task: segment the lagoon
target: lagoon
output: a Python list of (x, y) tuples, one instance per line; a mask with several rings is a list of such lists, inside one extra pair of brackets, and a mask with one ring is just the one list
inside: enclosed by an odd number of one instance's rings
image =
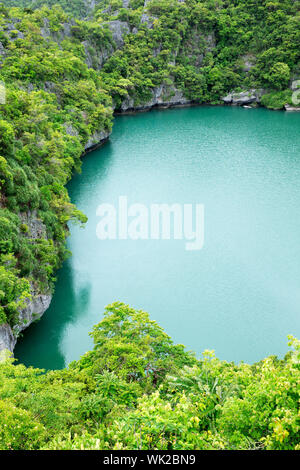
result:
[[(263, 109), (247, 109), (232, 107), (203, 107), (157, 111), (117, 117), (110, 141), (83, 158), (82, 173), (74, 176), (68, 187), (71, 199), (88, 217), (87, 227), (72, 226), (68, 246), (73, 255), (59, 272), (52, 304), (41, 320), (25, 331), (16, 348), (15, 355), (23, 364), (49, 369), (62, 368), (93, 347), (88, 333), (101, 319), (106, 305), (118, 300), (149, 312), (151, 319), (156, 320), (176, 342), (184, 344), (199, 356), (206, 349), (214, 349), (221, 360), (252, 363), (270, 355), (283, 356), (287, 351), (287, 335), (300, 336), (300, 116), (296, 113), (274, 112)], [(141, 204), (146, 207), (155, 204), (201, 205), (205, 208), (204, 223), (204, 244), (200, 250), (186, 250), (184, 239), (119, 239), (100, 240), (96, 233), (100, 218), (96, 208), (105, 203), (117, 207), (120, 196), (126, 196), (129, 204)]]

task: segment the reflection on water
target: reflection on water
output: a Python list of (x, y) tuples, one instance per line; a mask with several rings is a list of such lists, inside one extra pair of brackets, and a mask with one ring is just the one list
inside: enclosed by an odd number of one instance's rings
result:
[[(33, 364), (37, 367), (46, 368), (62, 368), (65, 366), (65, 358), (63, 352), (60, 348), (60, 344), (63, 336), (66, 324), (76, 321), (76, 316), (80, 314), (80, 310), (75, 307), (79, 297), (75, 295), (73, 284), (73, 273), (70, 260), (68, 260), (64, 263), (64, 267), (59, 271), (57, 284), (59, 287), (61, 279), (63, 279), (63, 289), (59, 288), (57, 289), (49, 309), (44, 315), (42, 320), (31, 325), (29, 335), (23, 333), (22, 338), (16, 350), (16, 357), (19, 357), (19, 351), (26, 350), (28, 355), (28, 363)], [(86, 291), (81, 293), (88, 299), (88, 288)], [(55, 316), (55, 322), (52, 320)], [(43, 327), (41, 332), (41, 324)]]

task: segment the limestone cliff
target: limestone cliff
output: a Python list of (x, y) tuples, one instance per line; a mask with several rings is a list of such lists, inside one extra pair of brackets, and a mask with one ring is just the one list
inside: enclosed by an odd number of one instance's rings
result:
[(173, 106), (188, 105), (193, 101), (187, 99), (183, 94), (182, 91), (178, 90), (174, 85), (161, 85), (161, 86), (153, 88), (150, 93), (152, 95), (150, 99), (144, 103), (139, 104), (135, 103), (135, 99), (129, 96), (122, 102), (121, 107), (118, 111), (123, 113), (130, 112), (141, 111), (150, 109), (154, 107), (169, 107)]
[(11, 327), (7, 324), (2, 324), (4, 325), (0, 325), (0, 352), (4, 350), (10, 350), (12, 353), (16, 344), (16, 338), (13, 333)]
[[(25, 301), (25, 306), (20, 310), (17, 324), (12, 328), (9, 324), (0, 325), (0, 350), (7, 349), (12, 352), (16, 344), (19, 333), (29, 326), (34, 321), (39, 319), (49, 307), (52, 297), (50, 289), (46, 289), (46, 291), (42, 292), (31, 282), (31, 298)], [(38, 217), (36, 211), (35, 211), (18, 214), (23, 224), (27, 226), (27, 231), (24, 235), (24, 237), (28, 237), (33, 240), (43, 239), (47, 238), (46, 228), (42, 221)]]

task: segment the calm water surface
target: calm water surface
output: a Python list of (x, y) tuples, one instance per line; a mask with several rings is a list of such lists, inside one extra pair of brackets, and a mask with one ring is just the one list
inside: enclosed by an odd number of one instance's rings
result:
[[(51, 306), (41, 321), (28, 329), (16, 349), (16, 357), (25, 364), (46, 368), (61, 368), (93, 347), (88, 332), (101, 320), (105, 305), (117, 300), (148, 311), (173, 339), (200, 353), (206, 349), (215, 349), (217, 356), (226, 360), (253, 362), (272, 354), (283, 356), (287, 350), (287, 334), (300, 335), (300, 115), (277, 112), (226, 107), (201, 107), (153, 112), (117, 118), (110, 142), (84, 158), (81, 176), (77, 174), (69, 185), (71, 200), (90, 218), (85, 229), (72, 225), (68, 246), (73, 255), (60, 270), (55, 294)], [(97, 206), (104, 202), (117, 204), (119, 195), (127, 195), (129, 204), (136, 203), (203, 203), (205, 207), (205, 245), (201, 251), (185, 251), (183, 241), (138, 240), (100, 241), (96, 236), (96, 226), (100, 219), (96, 215)]]

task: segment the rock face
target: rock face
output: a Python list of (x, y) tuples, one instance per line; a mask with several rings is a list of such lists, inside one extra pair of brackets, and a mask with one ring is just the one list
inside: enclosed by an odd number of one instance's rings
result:
[(192, 101), (187, 99), (180, 90), (176, 89), (175, 86), (170, 86), (162, 85), (157, 87), (152, 90), (152, 96), (150, 100), (145, 103), (141, 104), (135, 104), (134, 97), (129, 97), (125, 99), (122, 103), (121, 107), (118, 111), (122, 113), (126, 112), (130, 112), (146, 110), (155, 107), (168, 107), (182, 105), (186, 105), (192, 103)]
[(124, 36), (128, 34), (131, 31), (127, 22), (123, 22), (119, 20), (113, 20), (115, 21), (110, 21), (108, 25), (112, 33), (112, 37), (118, 49), (124, 45)]
[(13, 42), (17, 40), (18, 39), (24, 39), (24, 35), (23, 32), (18, 29), (18, 24), (19, 24), (21, 20), (19, 19), (14, 19), (14, 22), (5, 24), (5, 30), (8, 35), (11, 42)]
[(3, 324), (5, 325), (0, 325), (0, 352), (4, 350), (8, 350), (12, 352), (16, 344), (16, 340), (15, 335), (14, 337), (11, 327), (7, 324)]
[(254, 67), (256, 59), (253, 55), (249, 54), (247, 54), (242, 57), (243, 63), (243, 70), (246, 72), (248, 72)]
[[(216, 47), (216, 38), (214, 33), (212, 30), (210, 33), (204, 34), (195, 26), (191, 31), (190, 35), (185, 40), (181, 46), (180, 51), (180, 55), (187, 56), (191, 61), (196, 68), (200, 70), (203, 63), (204, 58), (208, 53), (213, 51)], [(178, 52), (176, 52), (174, 57), (176, 57)], [(175, 59), (174, 61), (172, 65), (175, 65)]]
[(96, 1), (94, 0), (84, 0), (84, 2), (86, 9), (87, 15), (91, 14), (93, 10), (94, 10), (96, 5)]
[(32, 299), (26, 301), (26, 306), (20, 311), (19, 316), (19, 324), (13, 328), (13, 332), (14, 336), (18, 336), (19, 333), (25, 329), (34, 321), (40, 319), (45, 312), (49, 308), (52, 298), (52, 294), (42, 294), (36, 293), (32, 290)]
[(152, 29), (153, 27), (154, 22), (154, 18), (150, 18), (149, 14), (143, 13), (141, 17), (141, 24), (145, 25), (148, 29)]
[(93, 68), (97, 70), (100, 70), (105, 62), (112, 54), (114, 50), (113, 46), (111, 45), (105, 47), (107, 48), (100, 49), (95, 47), (88, 41), (83, 41), (82, 44), (84, 46), (86, 59), (85, 61), (87, 65), (89, 68)]
[[(86, 40), (81, 42), (84, 47), (86, 59), (85, 62), (89, 68), (93, 68), (97, 70), (101, 69), (105, 60), (111, 56), (114, 50), (113, 45), (108, 45), (104, 48), (99, 50), (91, 40)], [(43, 25), (40, 30), (43, 38), (47, 40), (52, 40), (60, 44), (65, 38), (71, 38), (74, 36), (73, 27), (76, 27), (76, 23), (73, 19), (68, 23), (62, 23), (60, 30), (51, 32), (49, 20), (45, 17), (43, 20)], [(124, 43), (122, 36), (124, 34), (121, 26), (122, 22), (114, 21), (111, 29), (113, 37), (116, 43), (117, 47), (121, 47)], [(89, 2), (88, 11), (92, 11), (95, 6), (95, 2)], [(53, 84), (53, 89), (47, 89), (45, 90), (56, 93), (56, 88)], [(124, 31), (129, 32), (129, 28), (126, 22)]]
[(151, 17), (146, 13), (147, 9), (147, 4), (152, 0), (144, 0), (144, 11), (141, 17), (141, 24), (147, 27), (147, 29), (151, 29), (153, 28), (154, 20), (157, 19), (157, 18), (153, 16)]
[(112, 131), (102, 130), (94, 133), (89, 139), (85, 146), (85, 152), (87, 152), (91, 151), (95, 149), (101, 145), (106, 141), (107, 141)]
[(222, 100), (225, 104), (238, 105), (242, 106), (243, 105), (256, 104), (260, 103), (261, 99), (261, 98), (265, 92), (264, 90), (260, 90), (252, 89), (250, 90), (244, 91), (236, 93), (237, 92), (232, 92), (230, 93), (226, 96), (222, 98)]
[[(7, 349), (12, 352), (17, 341), (18, 334), (30, 325), (34, 321), (40, 318), (49, 307), (51, 302), (52, 297), (51, 293), (42, 293), (37, 291), (35, 287), (31, 284), (31, 298), (26, 301), (26, 306), (19, 311), (18, 324), (12, 329), (8, 324), (0, 325), (0, 352), (5, 349)], [(32, 239), (46, 239), (47, 237), (46, 228), (42, 221), (38, 218), (36, 211), (28, 212), (20, 214), (20, 218), (24, 224), (26, 224), (28, 231), (23, 235)]]
[(46, 239), (47, 237), (46, 231), (46, 227), (43, 223), (38, 217), (36, 211), (28, 211), (28, 212), (20, 214), (20, 217), (23, 223), (27, 225), (28, 229), (28, 233), (24, 236), (27, 236), (32, 239), (39, 239), (43, 238)]
[(3, 59), (5, 58), (6, 52), (4, 47), (2, 43), (0, 41), (0, 64), (1, 64)]
[(19, 313), (19, 323), (12, 328), (8, 324), (0, 325), (0, 352), (4, 350), (8, 350), (12, 353), (16, 344), (19, 333), (25, 329), (33, 322), (41, 318), (44, 313), (49, 307), (51, 302), (52, 296), (51, 294), (36, 294), (32, 290), (32, 298), (26, 301), (26, 306)]

